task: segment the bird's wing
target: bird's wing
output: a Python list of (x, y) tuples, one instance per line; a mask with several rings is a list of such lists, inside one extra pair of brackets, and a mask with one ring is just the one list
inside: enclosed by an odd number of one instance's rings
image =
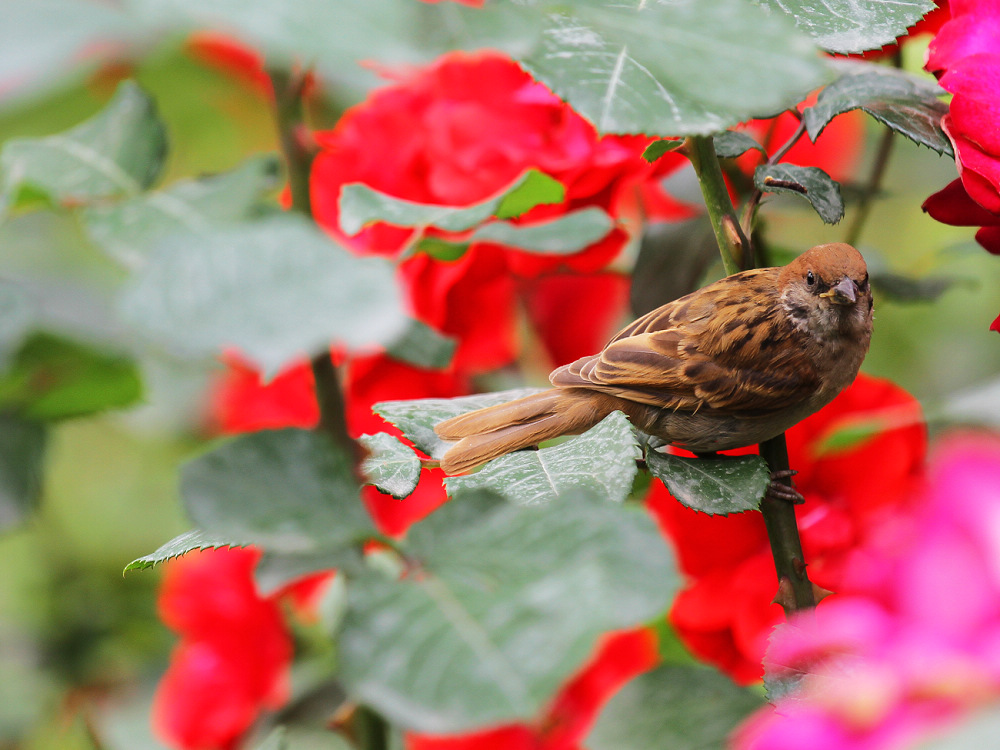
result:
[(673, 410), (694, 410), (708, 408), (726, 413), (753, 414), (786, 407), (808, 397), (818, 387), (818, 377), (804, 344), (805, 334), (790, 324), (766, 285), (774, 283), (765, 269), (744, 273), (737, 283), (730, 277), (648, 313), (618, 334), (600, 354), (584, 358), (553, 372), (550, 379), (556, 387), (582, 387), (609, 393), (629, 400)]

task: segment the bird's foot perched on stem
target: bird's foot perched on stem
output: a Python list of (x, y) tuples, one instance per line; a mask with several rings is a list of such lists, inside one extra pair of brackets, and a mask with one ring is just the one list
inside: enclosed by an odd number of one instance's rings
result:
[(803, 504), (805, 500), (802, 494), (797, 491), (791, 481), (791, 478), (799, 472), (791, 469), (783, 469), (771, 473), (771, 481), (765, 493), (766, 497), (795, 505)]

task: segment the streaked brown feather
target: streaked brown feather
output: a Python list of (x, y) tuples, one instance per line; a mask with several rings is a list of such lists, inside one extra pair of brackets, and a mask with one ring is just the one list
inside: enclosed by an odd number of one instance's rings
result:
[[(783, 341), (804, 335), (789, 325), (775, 329), (778, 268), (753, 270), (724, 279), (648, 313), (618, 333), (601, 353), (555, 370), (549, 378), (555, 387), (586, 387), (659, 408), (692, 410), (706, 407), (724, 414), (758, 413), (808, 397), (816, 388), (816, 373), (803, 346), (790, 347), (787, 355), (777, 360), (765, 350), (764, 342), (777, 336)], [(753, 310), (753, 296), (775, 300), (775, 305)]]

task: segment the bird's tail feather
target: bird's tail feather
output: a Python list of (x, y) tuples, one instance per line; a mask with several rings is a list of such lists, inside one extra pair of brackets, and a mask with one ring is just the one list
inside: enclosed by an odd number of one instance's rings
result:
[(446, 420), (437, 425), (435, 431), (441, 439), (458, 441), (442, 457), (441, 466), (447, 474), (461, 473), (502, 455), (563, 435), (581, 433), (596, 424), (613, 409), (601, 409), (599, 400), (593, 398), (593, 394), (578, 394), (566, 389), (551, 389), (513, 401), (485, 408)]

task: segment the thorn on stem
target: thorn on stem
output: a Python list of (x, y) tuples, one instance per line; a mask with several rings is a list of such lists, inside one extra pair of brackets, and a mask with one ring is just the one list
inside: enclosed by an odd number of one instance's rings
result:
[(772, 600), (772, 602), (780, 605), (788, 612), (796, 609), (796, 601), (794, 593), (793, 585), (790, 579), (786, 577), (782, 577), (779, 581), (778, 589), (775, 596)]

